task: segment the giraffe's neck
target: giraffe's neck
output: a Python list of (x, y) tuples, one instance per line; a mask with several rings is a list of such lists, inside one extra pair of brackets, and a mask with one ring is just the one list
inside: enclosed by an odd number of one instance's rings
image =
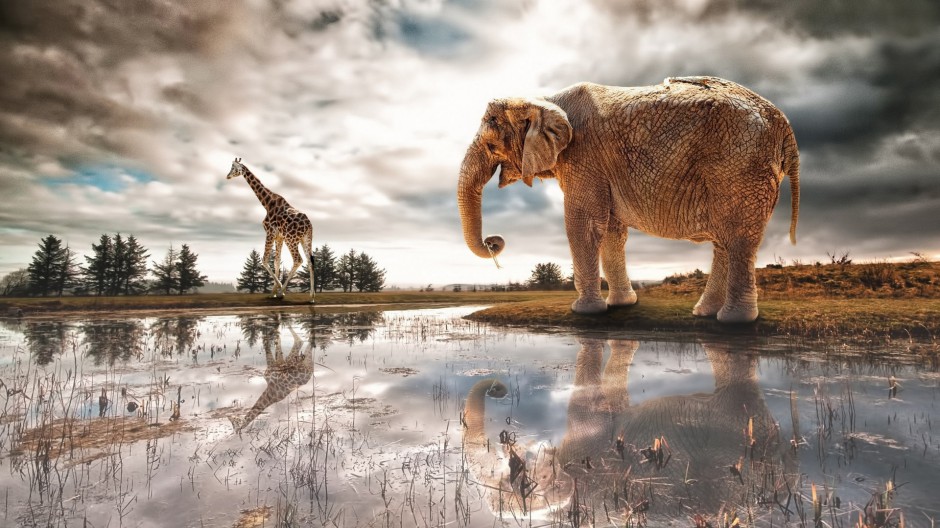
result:
[(273, 193), (266, 188), (253, 174), (251, 171), (246, 168), (244, 177), (252, 189), (263, 206), (267, 208), (270, 203), (272, 203), (272, 199)]

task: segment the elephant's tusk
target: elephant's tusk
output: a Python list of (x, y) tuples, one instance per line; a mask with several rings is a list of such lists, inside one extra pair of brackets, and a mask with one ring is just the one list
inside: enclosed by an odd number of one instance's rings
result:
[(501, 266), (498, 261), (495, 254), (494, 254), (492, 250), (488, 244), (484, 244), (487, 249), (497, 268), (497, 269), (501, 269)]

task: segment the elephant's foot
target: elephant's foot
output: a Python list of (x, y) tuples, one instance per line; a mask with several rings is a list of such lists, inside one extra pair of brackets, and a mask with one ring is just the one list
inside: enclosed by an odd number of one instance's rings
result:
[(605, 312), (607, 309), (607, 302), (598, 296), (590, 298), (580, 297), (571, 305), (572, 311), (579, 314), (596, 314)]
[(635, 304), (637, 301), (637, 294), (633, 289), (625, 291), (613, 291), (609, 292), (606, 302), (607, 306), (627, 306)]
[(759, 311), (755, 303), (753, 306), (744, 306), (736, 308), (733, 308), (727, 305), (721, 308), (718, 312), (717, 317), (718, 321), (725, 323), (744, 323), (753, 322), (758, 316)]
[(708, 298), (707, 294), (703, 294), (693, 309), (693, 315), (703, 317), (712, 317), (719, 313), (722, 308), (724, 303), (724, 299), (715, 297)]

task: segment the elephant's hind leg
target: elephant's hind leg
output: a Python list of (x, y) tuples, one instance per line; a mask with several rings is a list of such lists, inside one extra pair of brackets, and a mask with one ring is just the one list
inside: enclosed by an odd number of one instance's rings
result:
[(704, 292), (699, 300), (693, 309), (693, 314), (697, 316), (709, 317), (717, 315), (725, 302), (727, 290), (728, 260), (728, 253), (716, 243), (713, 250), (713, 261), (711, 269)]
[(619, 229), (609, 229), (602, 241), (601, 248), (601, 258), (603, 270), (609, 285), (609, 292), (606, 303), (609, 306), (620, 306), (636, 304), (637, 296), (633, 289), (626, 270), (624, 249), (628, 234), (626, 228)]
[(722, 322), (733, 323), (754, 321), (758, 317), (757, 292), (755, 278), (755, 268), (756, 254), (759, 241), (755, 243), (745, 240), (741, 240), (728, 247), (727, 293), (724, 304), (717, 314), (717, 319)]

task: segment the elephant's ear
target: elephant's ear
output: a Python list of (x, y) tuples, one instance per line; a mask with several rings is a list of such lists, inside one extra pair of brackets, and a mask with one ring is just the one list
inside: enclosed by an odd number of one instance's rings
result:
[(532, 100), (528, 131), (525, 135), (522, 158), (522, 173), (523, 179), (527, 185), (531, 186), (533, 177), (540, 172), (552, 169), (555, 165), (558, 155), (570, 142), (572, 135), (572, 129), (565, 112), (555, 104), (540, 100)]

